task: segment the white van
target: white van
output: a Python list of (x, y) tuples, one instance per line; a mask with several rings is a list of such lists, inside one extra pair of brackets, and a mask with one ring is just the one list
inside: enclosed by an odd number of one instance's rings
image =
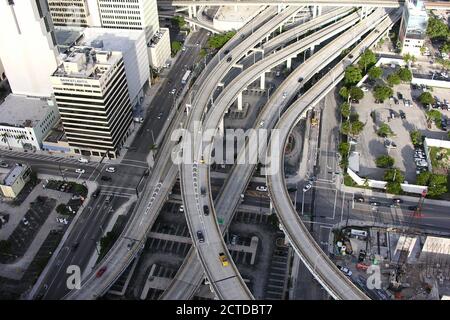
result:
[(88, 163), (89, 161), (85, 158), (82, 157), (77, 160), (81, 163)]

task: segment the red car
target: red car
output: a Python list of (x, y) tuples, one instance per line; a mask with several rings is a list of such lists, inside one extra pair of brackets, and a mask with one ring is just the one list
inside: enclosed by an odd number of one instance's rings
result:
[(96, 276), (98, 278), (102, 276), (105, 272), (107, 269), (107, 267), (105, 266), (101, 268), (97, 271)]

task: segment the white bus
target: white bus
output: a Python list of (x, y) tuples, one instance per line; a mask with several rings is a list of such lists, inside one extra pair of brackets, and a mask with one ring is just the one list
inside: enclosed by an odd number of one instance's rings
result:
[(367, 231), (355, 229), (351, 229), (351, 235), (354, 236), (363, 237), (367, 237)]
[(189, 70), (187, 70), (182, 79), (181, 82), (183, 85), (186, 84), (188, 78), (189, 78), (191, 71)]

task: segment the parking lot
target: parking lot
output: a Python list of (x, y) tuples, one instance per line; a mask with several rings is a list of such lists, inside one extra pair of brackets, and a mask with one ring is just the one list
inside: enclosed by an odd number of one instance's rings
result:
[[(375, 162), (376, 158), (382, 155), (388, 155), (394, 158), (395, 161), (394, 166), (400, 169), (405, 175), (405, 180), (410, 183), (414, 183), (416, 179), (416, 168), (414, 160), (414, 155), (415, 151), (410, 136), (410, 132), (414, 130), (418, 130), (426, 137), (438, 139), (447, 139), (447, 132), (437, 128), (434, 124), (429, 127), (427, 126), (426, 111), (418, 101), (418, 97), (423, 91), (419, 88), (413, 90), (409, 84), (401, 84), (394, 87), (394, 99), (389, 99), (380, 104), (376, 104), (371, 92), (365, 92), (365, 97), (358, 103), (353, 105), (354, 110), (358, 112), (360, 121), (364, 122), (365, 126), (357, 141), (356, 149), (360, 154), (360, 168), (359, 175), (365, 177), (382, 180), (385, 169), (377, 168)], [(389, 125), (394, 134), (390, 139), (397, 146), (388, 148), (385, 145), (385, 138), (379, 137), (376, 133), (381, 123), (383, 122)], [(450, 91), (442, 88), (433, 88), (432, 95), (437, 97), (442, 101), (445, 99), (450, 102)], [(450, 118), (450, 111), (438, 109), (446, 118)], [(404, 103), (409, 100), (410, 105)]]

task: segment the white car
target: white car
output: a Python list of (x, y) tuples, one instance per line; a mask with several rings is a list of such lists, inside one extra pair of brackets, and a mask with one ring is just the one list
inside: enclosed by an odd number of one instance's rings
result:
[(363, 86), (362, 88), (361, 86), (361, 90), (365, 92), (369, 91), (368, 88)]
[(345, 267), (341, 267), (340, 270), (346, 275), (350, 277), (352, 275), (352, 271)]
[(176, 89), (175, 88), (171, 90), (170, 93), (171, 94), (175, 95), (174, 94), (176, 93)]
[(305, 192), (309, 190), (310, 188), (311, 190), (312, 185), (313, 184), (309, 183), (306, 185), (305, 186), (303, 189), (303, 192)]
[(182, 48), (182, 51), (186, 51), (186, 47), (184, 45)]
[(88, 163), (89, 161), (85, 158), (80, 158), (77, 160), (81, 163)]
[(257, 186), (256, 189), (257, 191), (266, 192), (268, 190), (267, 186)]
[(25, 226), (27, 226), (29, 223), (29, 221), (25, 218), (23, 218), (22, 221)]
[(184, 212), (184, 205), (180, 205), (179, 210), (180, 212)]
[(287, 91), (283, 92), (283, 98), (284, 100), (287, 96), (287, 92), (285, 92)]
[(85, 170), (83, 169), (76, 169), (75, 172), (79, 174), (81, 174), (85, 173)]
[(117, 170), (113, 167), (107, 167), (105, 171), (111, 173), (113, 173)]
[(263, 126), (265, 122), (264, 120), (260, 122), (259, 125), (260, 127), (264, 127)]

